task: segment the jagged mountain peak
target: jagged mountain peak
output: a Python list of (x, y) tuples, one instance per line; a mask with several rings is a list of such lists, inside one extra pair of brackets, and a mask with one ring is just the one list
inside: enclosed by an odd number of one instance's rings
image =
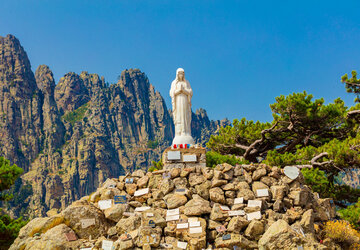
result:
[(36, 82), (38, 87), (41, 91), (53, 96), (54, 94), (55, 86), (55, 82), (52, 71), (50, 70), (49, 66), (45, 65), (39, 65), (35, 73)]
[[(53, 74), (47, 65), (39, 65), (34, 76), (26, 53), (16, 38), (11, 35), (0, 39), (0, 113), (3, 117), (0, 121), (1, 146), (0, 153), (25, 170), (22, 180), (30, 185), (33, 194), (25, 201), (18, 204), (12, 203), (12, 212), (17, 216), (22, 208), (29, 208), (29, 215), (44, 215), (48, 209), (60, 210), (73, 201), (92, 192), (107, 178), (118, 176), (126, 171), (148, 168), (153, 160), (158, 161), (162, 151), (171, 144), (174, 133), (173, 121), (167, 109), (164, 99), (151, 83), (145, 73), (138, 69), (127, 69), (121, 73), (118, 83), (108, 86), (102, 76), (84, 71), (80, 73), (70, 72), (61, 77), (55, 86)], [(204, 143), (219, 122), (210, 121), (204, 111), (200, 111), (193, 119), (193, 134), (198, 143)], [(22, 196), (21, 189), (16, 189), (14, 194)]]
[(23, 95), (33, 95), (33, 93), (37, 91), (37, 87), (35, 82), (34, 75), (31, 69), (31, 65), (29, 60), (27, 54), (16, 37), (12, 35), (8, 35), (5, 37), (0, 37), (0, 87), (6, 89), (13, 88), (12, 95), (22, 96)]
[(55, 99), (58, 105), (60, 112), (64, 113), (67, 111), (73, 111), (89, 101), (90, 99), (88, 92), (88, 90), (85, 85), (81, 77), (77, 74), (73, 72), (66, 73), (64, 77), (60, 78), (59, 82), (56, 86), (55, 91)]

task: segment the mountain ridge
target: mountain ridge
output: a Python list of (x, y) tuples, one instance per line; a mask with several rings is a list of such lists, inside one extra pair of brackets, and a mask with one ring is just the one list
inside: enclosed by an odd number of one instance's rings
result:
[[(23, 169), (25, 173), (12, 190), (16, 197), (27, 197), (20, 203), (8, 202), (8, 210), (14, 217), (24, 213), (32, 217), (44, 215), (48, 209), (59, 210), (65, 207), (71, 202), (89, 194), (107, 179), (137, 169), (147, 169), (153, 160), (158, 161), (163, 150), (170, 145), (174, 134), (174, 127), (171, 115), (162, 96), (150, 82), (146, 75), (138, 69), (123, 70), (117, 83), (108, 85), (103, 77), (83, 71), (79, 74), (70, 72), (61, 77), (56, 85), (52, 72), (48, 66), (40, 65), (33, 74), (30, 62), (24, 49), (17, 38), (12, 35), (0, 38), (0, 110), (2, 117), (0, 123), (1, 145), (1, 154)], [(204, 144), (212, 134), (221, 126), (230, 124), (228, 120), (218, 121), (210, 121), (204, 109), (198, 109), (192, 116), (192, 134), (197, 143)], [(27, 185), (27, 189), (21, 188)]]

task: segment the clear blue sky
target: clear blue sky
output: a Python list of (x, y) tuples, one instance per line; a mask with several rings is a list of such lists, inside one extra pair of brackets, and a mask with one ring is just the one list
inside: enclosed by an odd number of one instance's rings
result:
[(230, 119), (246, 117), (253, 120), (271, 121), (270, 105), (276, 96), (303, 91), (314, 94), (316, 98), (324, 97), (327, 103), (340, 96), (350, 106), (355, 96), (347, 94), (339, 78), (354, 69), (360, 70), (360, 1), (214, 1), (158, 0), (140, 1), (135, 0), (125, 1), (98, 0), (72, 1), (38, 0), (34, 1), (0, 0), (0, 35), (13, 34), (18, 37), (28, 54), (34, 71), (40, 63), (49, 65), (57, 80), (69, 71), (80, 73), (86, 71), (104, 76), (107, 82), (113, 83), (122, 70), (129, 68), (138, 68), (145, 72), (156, 89), (160, 91), (170, 108), (169, 88), (178, 67), (183, 67), (194, 91), (193, 108), (205, 107), (211, 119), (220, 119), (226, 117)]

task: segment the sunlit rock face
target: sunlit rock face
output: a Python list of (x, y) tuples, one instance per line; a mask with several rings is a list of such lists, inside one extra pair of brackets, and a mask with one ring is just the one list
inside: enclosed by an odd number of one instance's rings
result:
[[(71, 202), (94, 191), (106, 179), (123, 174), (127, 171), (131, 172), (138, 168), (147, 169), (153, 160), (158, 161), (164, 149), (170, 145), (174, 135), (174, 127), (171, 114), (168, 109), (163, 98), (150, 82), (146, 75), (138, 69), (123, 70), (116, 84), (109, 84), (100, 76), (86, 72), (78, 74), (71, 72), (64, 75), (56, 85), (51, 69), (45, 65), (39, 65), (34, 75), (26, 53), (18, 40), (12, 35), (0, 38), (0, 144), (0, 154), (24, 169), (24, 174), (15, 186), (15, 198), (10, 204), (12, 209), (7, 211), (13, 215), (18, 215), (27, 208), (30, 215), (43, 215), (49, 210), (60, 210)], [(222, 124), (218, 121), (210, 121), (204, 110), (192, 114), (191, 130), (195, 142), (204, 144), (212, 133)]]

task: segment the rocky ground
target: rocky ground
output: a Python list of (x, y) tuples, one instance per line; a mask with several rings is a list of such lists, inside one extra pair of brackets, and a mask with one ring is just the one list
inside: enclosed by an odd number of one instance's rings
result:
[[(322, 234), (323, 223), (335, 217), (335, 207), (331, 199), (321, 199), (307, 187), (301, 174), (294, 180), (283, 174), (283, 170), (276, 167), (271, 168), (263, 164), (257, 165), (234, 165), (222, 164), (213, 169), (199, 166), (144, 173), (141, 169), (131, 174), (117, 178), (108, 179), (97, 191), (74, 202), (64, 210), (58, 214), (53, 211), (48, 211), (48, 217), (35, 218), (24, 227), (10, 249), (102, 249), (111, 249), (111, 245), (116, 249), (235, 249), (341, 249)], [(115, 204), (114, 199), (125, 204)]]

